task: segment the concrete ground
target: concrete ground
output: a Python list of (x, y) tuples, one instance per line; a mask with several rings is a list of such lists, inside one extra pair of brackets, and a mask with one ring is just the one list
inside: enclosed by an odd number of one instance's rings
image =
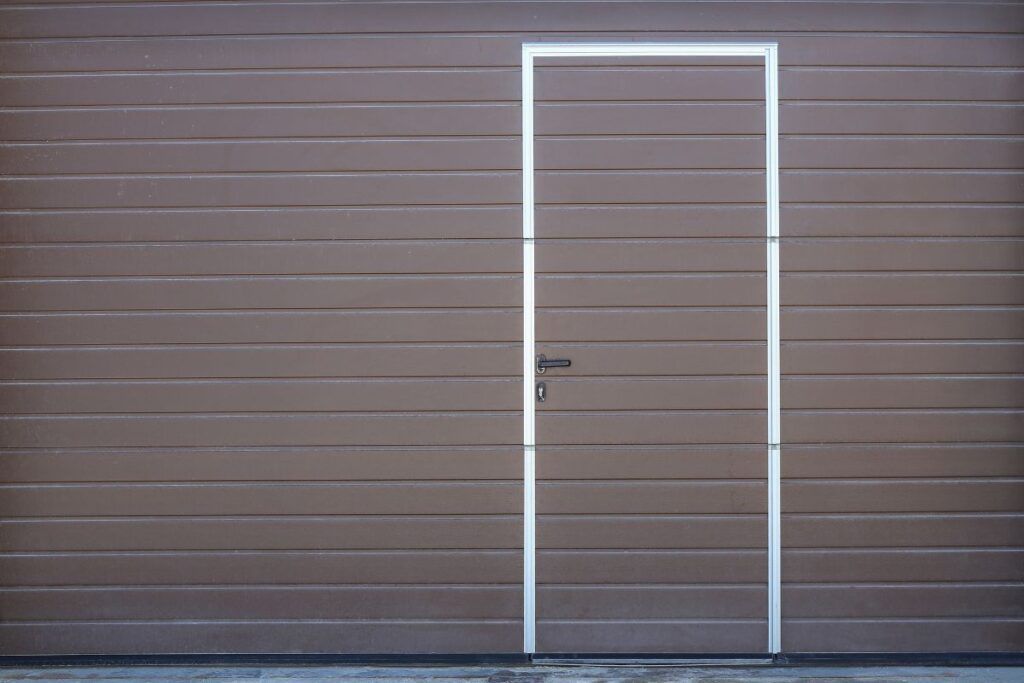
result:
[(359, 683), (541, 683), (549, 681), (557, 683), (791, 683), (899, 683), (1001, 683), (1024, 682), (1024, 667), (855, 667), (821, 666), (782, 667), (776, 666), (743, 667), (611, 666), (536, 666), (450, 666), (416, 667), (408, 666), (266, 667), (262, 666), (200, 667), (69, 667), (0, 669), (0, 681), (67, 683), (73, 681), (124, 683), (146, 682), (163, 683), (181, 683), (199, 681), (259, 683), (313, 683), (333, 681), (351, 681)]

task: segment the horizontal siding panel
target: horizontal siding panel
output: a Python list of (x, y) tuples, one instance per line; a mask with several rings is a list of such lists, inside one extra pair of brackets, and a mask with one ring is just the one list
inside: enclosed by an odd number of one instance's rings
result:
[(639, 241), (631, 239), (581, 240), (538, 239), (536, 243), (536, 273), (682, 272), (689, 271), (718, 272), (756, 272), (765, 270), (766, 254), (764, 240), (741, 241), (737, 240), (669, 239)]
[(475, 653), (518, 652), (523, 623), (515, 620), (405, 621), (384, 622), (338, 621), (286, 621), (198, 621), (167, 622), (153, 621), (44, 623), (0, 625), (0, 644), (7, 652), (16, 651), (23, 655), (77, 655), (82, 653), (117, 654), (241, 653), (274, 654), (284, 651), (310, 653), (336, 653), (340, 650), (350, 653)]
[(1023, 105), (1016, 103), (837, 103), (791, 103), (780, 105), (780, 133), (786, 135), (796, 134), (891, 135), (1017, 135), (1024, 133), (1024, 119), (1021, 115)]
[[(540, 548), (537, 552), (537, 572), (539, 588), (549, 585), (601, 583), (624, 584), (628, 587), (643, 584), (698, 582), (710, 584), (751, 582), (766, 582), (767, 550), (733, 550), (729, 549), (691, 550), (670, 549), (658, 550), (631, 548), (626, 553), (619, 550), (552, 550)], [(637, 571), (639, 566), (643, 567), (643, 573)]]
[(782, 474), (792, 484), (803, 478), (825, 478), (836, 477), (871, 478), (883, 473), (889, 477), (1024, 477), (1024, 446), (1017, 444), (928, 444), (909, 445), (887, 444), (853, 445), (837, 444), (809, 445), (787, 445), (786, 456), (782, 463)]
[(520, 304), (521, 277), (500, 276), (272, 276), (250, 277), (226, 277), (11, 280), (0, 281), (0, 296), (7, 304), (0, 304), (0, 311), (76, 311), (260, 309), (319, 309), (342, 308), (358, 309), (455, 307), (466, 308), (497, 306), (512, 307)]
[(802, 69), (783, 69), (779, 76), (780, 98), (795, 100), (879, 100), (894, 101), (911, 100), (1018, 101), (1024, 89), (1024, 72), (1017, 70), (961, 70), (946, 68), (924, 70), (919, 68), (901, 69), (827, 69), (819, 67), (809, 67)]
[(990, 480), (978, 479), (922, 480), (892, 480), (881, 479), (874, 481), (811, 481), (807, 480), (785, 481), (782, 485), (783, 511), (796, 513), (803, 512), (1008, 512), (1024, 511), (1024, 498), (1021, 494), (1024, 483), (1023, 479)]
[[(391, 35), (385, 41), (376, 36), (319, 33), (312, 35), (237, 35), (226, 41), (223, 36), (166, 36), (49, 40), (45, 51), (38, 49), (38, 41), (26, 40), (7, 41), (0, 46), (0, 59), (9, 73), (73, 71), (121, 71), (127, 63), (135, 70), (269, 68), (368, 67), (410, 67), (519, 66), (521, 38), (507, 35), (435, 35), (410, 33)], [(939, 67), (1024, 66), (1024, 41), (1016, 35), (980, 34), (968, 36), (946, 35), (821, 35), (775, 32), (770, 36), (781, 43), (780, 62), (783, 66), (934, 66)], [(659, 40), (694, 39), (700, 34), (659, 30)], [(737, 38), (760, 38), (758, 34), (739, 32)], [(620, 34), (613, 31), (604, 33), (612, 38)]]
[[(582, 376), (597, 374), (604, 376), (660, 376), (765, 374), (766, 345), (759, 343), (691, 343), (626, 343), (601, 345), (590, 343), (564, 344), (550, 343), (537, 345), (537, 351), (551, 358), (571, 358), (572, 367), (557, 369), (558, 377)], [(4, 352), (0, 349), (0, 374), (4, 367)]]
[(541, 204), (644, 203), (656, 203), (763, 202), (765, 194), (764, 172), (697, 171), (629, 172), (596, 171), (584, 172), (550, 171), (536, 174), (536, 201)]
[(667, 100), (764, 101), (764, 72), (761, 66), (733, 67), (712, 67), (690, 66), (694, 60), (683, 57), (675, 60), (676, 65), (666, 66), (575, 67), (565, 66), (544, 66), (543, 59), (535, 69), (534, 80), (535, 98), (536, 102), (597, 100), (604, 101)]
[(374, 414), (266, 413), (204, 415), (188, 414), (145, 415), (15, 416), (0, 416), (0, 438), (6, 447), (154, 447), (307, 445), (312, 446), (355, 445), (479, 445), (513, 444), (520, 442), (521, 416), (514, 414), (469, 413)]
[(1019, 546), (1024, 538), (1024, 514), (949, 514), (873, 514), (869, 515), (837, 514), (825, 515), (815, 514), (783, 515), (782, 533), (787, 539), (787, 546), (793, 548), (894, 547), (903, 548), (937, 546), (979, 547), (988, 546)]
[[(566, 378), (558, 374), (546, 379), (548, 393), (545, 405), (537, 405), (537, 410), (547, 412), (566, 410), (580, 411), (595, 410), (748, 410), (766, 409), (767, 381), (764, 377), (746, 378), (679, 378), (654, 377), (638, 379), (598, 377), (586, 378)], [(0, 384), (0, 405), (4, 402), (3, 387)]]
[(398, 484), (333, 482), (329, 483), (245, 483), (190, 485), (181, 483), (165, 484), (54, 484), (34, 486), (3, 486), (4, 501), (0, 506), (0, 516), (7, 518), (30, 517), (65, 517), (216, 515), (374, 515), (521, 514), (522, 485), (511, 483), (402, 483)]
[(1024, 408), (1024, 376), (946, 377), (942, 376), (926, 377), (902, 376), (876, 377), (803, 377), (787, 376), (782, 379), (782, 404), (785, 409), (890, 408)]
[(47, 344), (248, 343), (322, 342), (515, 341), (521, 338), (521, 315), (520, 311), (476, 310), (418, 310), (414, 311), (261, 311), (67, 313), (0, 315), (0, 340), (5, 345)]
[(615, 29), (621, 31), (658, 31), (684, 28), (706, 31), (871, 31), (1012, 33), (1024, 29), (1024, 14), (1015, 6), (990, 6), (982, 13), (969, 4), (943, 4), (936, 8), (908, 10), (898, 5), (876, 7), (870, 3), (840, 7), (826, 3), (815, 3), (811, 12), (805, 3), (719, 2), (690, 7), (648, 2), (619, 6), (593, 2), (569, 9), (558, 3), (522, 2), (511, 5), (484, 2), (463, 8), (434, 1), (415, 6), (303, 5), (300, 12), (288, 6), (268, 8), (253, 3), (229, 8), (191, 4), (184, 10), (158, 3), (148, 5), (71, 7), (58, 14), (44, 8), (22, 7), (5, 9), (0, 14), (4, 28), (0, 35), (6, 38), (96, 36), (194, 35), (198, 25), (207, 34), (240, 34), (523, 31), (573, 32)]
[(936, 549), (895, 548), (891, 549), (815, 550), (783, 550), (783, 574), (788, 582), (891, 582), (1024, 581), (1024, 550), (1017, 548), (964, 548)]
[[(764, 309), (717, 309), (687, 308), (646, 310), (635, 308), (605, 310), (537, 309), (536, 338), (543, 342), (573, 342), (583, 339), (598, 341), (703, 341), (708, 340), (741, 341), (766, 339)], [(1020, 323), (1024, 328), (1024, 315)]]
[[(764, 105), (759, 103), (735, 102), (720, 103), (712, 102), (630, 102), (596, 103), (544, 103), (535, 105), (535, 134), (539, 136), (554, 135), (752, 135), (764, 134)], [(782, 132), (791, 132), (783, 127)]]
[[(679, 444), (749, 444), (766, 442), (766, 412), (759, 410), (735, 411), (681, 411), (671, 412), (637, 411), (609, 412), (596, 410), (582, 413), (540, 411), (536, 417), (538, 442), (554, 445)], [(551, 387), (548, 393), (557, 393), (556, 387)]]
[(899, 270), (958, 271), (999, 271), (1024, 269), (1024, 239), (988, 239), (972, 237), (960, 239), (831, 239), (809, 240), (793, 239), (785, 240), (781, 250), (782, 268), (787, 271), (895, 271)]
[(603, 653), (745, 653), (763, 652), (766, 648), (767, 626), (763, 620), (683, 621), (666, 620), (650, 622), (625, 620), (609, 621), (568, 621), (540, 621), (537, 625), (537, 646), (539, 651), (556, 653), (595, 651)]
[(421, 379), (329, 379), (325, 378), (281, 379), (173, 380), (145, 381), (91, 380), (0, 383), (0, 408), (5, 414), (150, 413), (352, 411), (505, 411), (521, 409), (522, 384), (520, 379), (460, 379), (443, 378)]
[(971, 307), (893, 307), (831, 307), (803, 308), (783, 307), (781, 314), (781, 329), (784, 340), (870, 340), (1015, 339), (1024, 336), (1024, 309), (1009, 306)]
[(409, 206), (403, 207), (375, 206), (358, 208), (326, 207), (284, 207), (181, 209), (138, 209), (42, 210), (0, 212), (0, 241), (5, 243), (66, 242), (80, 243), (165, 241), (178, 242), (213, 240), (238, 241), (252, 240), (415, 239), (494, 238), (516, 239), (521, 237), (521, 219), (518, 207), (492, 206)]
[(606, 205), (592, 206), (564, 204), (537, 206), (535, 218), (535, 234), (540, 239), (565, 238), (623, 238), (623, 225), (628, 225), (630, 238), (741, 237), (763, 237), (765, 227), (765, 207), (761, 205), (711, 204), (637, 205)]
[[(763, 169), (765, 148), (763, 136), (619, 136), (618, 136), (537, 137), (535, 141), (535, 168), (539, 170), (680, 169)], [(0, 169), (5, 156), (0, 146)]]
[(543, 620), (637, 619), (766, 618), (767, 586), (672, 586), (668, 587), (616, 586), (563, 586), (541, 585), (538, 589), (538, 619)]
[(897, 170), (877, 171), (785, 171), (780, 181), (781, 201), (818, 203), (837, 202), (946, 202), (953, 203), (976, 202), (1018, 202), (1024, 195), (1024, 173), (1017, 171), (981, 171), (963, 172), (947, 170), (937, 171)]
[[(763, 546), (767, 531), (763, 515), (691, 515), (675, 517), (647, 516), (598, 516), (594, 515), (555, 517), (544, 515), (537, 518), (537, 548), (549, 549), (645, 549), (756, 548)], [(545, 582), (544, 576), (539, 576), (540, 582)]]
[(991, 618), (984, 620), (953, 619), (933, 620), (894, 619), (890, 620), (864, 619), (858, 620), (787, 620), (783, 626), (783, 647), (802, 652), (948, 652), (951, 643), (968, 652), (1018, 652), (1024, 645), (1024, 620)]
[(592, 275), (538, 275), (536, 279), (536, 299), (539, 305), (549, 309), (553, 307), (598, 307), (693, 306), (762, 306), (765, 296), (765, 276), (758, 274), (714, 274)]
[(785, 227), (783, 241), (782, 258), (786, 258), (785, 249), (786, 236), (829, 237), (861, 236), (866, 237), (989, 236), (1024, 237), (1024, 205), (931, 203), (933, 204), (801, 204), (781, 206), (782, 223)]
[(640, 479), (659, 480), (682, 479), (765, 479), (767, 475), (767, 459), (765, 446), (723, 446), (719, 447), (669, 446), (584, 447), (554, 446), (544, 444), (538, 447), (536, 457), (536, 472), (538, 480), (578, 480), (584, 473), (588, 480), (614, 479)]
[[(1012, 340), (1002, 341), (965, 341), (849, 342), (799, 342), (789, 341), (782, 345), (782, 365), (790, 374), (867, 374), (932, 373), (937, 374), (1024, 373), (1024, 342)], [(4, 355), (0, 351), (0, 364)]]
[(520, 480), (522, 473), (522, 446), (490, 447), (463, 447), (367, 448), (282, 446), (278, 447), (92, 449), (76, 448), (62, 449), (0, 450), (0, 466), (6, 483), (61, 482), (72, 484), (87, 481), (122, 482), (201, 482), (218, 481), (239, 482), (336, 481), (444, 480), (456, 477), (461, 480)]
[[(522, 372), (521, 350), (510, 344), (403, 345), (378, 343), (372, 345), (346, 344), (238, 345), (163, 345), (83, 347), (0, 348), (0, 378), (11, 380), (72, 379), (96, 379), (298, 377), (397, 377), (422, 376), (441, 377), (514, 376)], [(728, 364), (752, 355), (740, 349), (731, 354), (718, 354), (725, 372)], [(691, 356), (695, 364), (711, 354), (697, 349)], [(748, 364), (756, 362), (749, 357)]]
[(1024, 442), (1024, 411), (987, 409), (901, 410), (783, 410), (782, 427), (788, 443), (875, 443), (896, 442), (900, 443), (949, 442)]
[(601, 483), (579, 481), (575, 482), (541, 482), (537, 484), (536, 501), (538, 514), (686, 514), (715, 513), (728, 514), (765, 513), (767, 506), (766, 482), (700, 482), (678, 481), (654, 482)]
[[(883, 130), (876, 136), (823, 136), (794, 134), (780, 138), (780, 163), (783, 168), (802, 169), (811, 168), (836, 169), (1020, 169), (1024, 160), (1024, 140), (1014, 137), (953, 135), (947, 136), (928, 135), (910, 136), (884, 135)], [(918, 74), (904, 75), (903, 86), (913, 83)]]
[(304, 586), (274, 587), (260, 586), (240, 588), (211, 587), (63, 588), (0, 590), (0, 601), (7, 621), (147, 620), (158, 614), (161, 619), (229, 620), (344, 619), (516, 619), (521, 616), (521, 591), (518, 586), (446, 586), (442, 587)]
[(514, 584), (521, 582), (522, 554), (520, 550), (436, 550), (344, 551), (315, 548), (301, 551), (226, 551), (196, 552), (151, 551), (135, 552), (0, 553), (0, 585), (50, 587), (64, 584), (102, 586), (173, 584), (185, 585), (210, 584), (243, 585), (250, 584), (365, 584), (368, 576), (383, 584), (426, 584), (433, 585), (473, 583)]
[(890, 306), (925, 305), (959, 305), (978, 304), (1001, 305), (1024, 304), (1024, 273), (1001, 274), (975, 273), (900, 273), (859, 274), (783, 274), (781, 280), (781, 295), (783, 304), (790, 306), (810, 305), (815, 306), (859, 306), (876, 304)]
[(788, 585), (785, 589), (788, 594), (789, 618), (818, 618), (923, 617), (1018, 617), (1024, 615), (1024, 585), (950, 585), (814, 586)]
[(225, 550), (418, 549), (474, 548), (491, 549), (514, 549), (521, 545), (521, 518), (449, 516), (445, 517), (370, 517), (180, 518), (36, 520), (2, 521), (0, 527), (4, 533), (0, 547), (4, 551), (197, 550)]
[(522, 269), (521, 245), (512, 242), (484, 240), (396, 241), (330, 242), (319, 241), (270, 244), (257, 242), (152, 244), (46, 245), (0, 247), (0, 267), (6, 277), (203, 275), (341, 274), (519, 273)]

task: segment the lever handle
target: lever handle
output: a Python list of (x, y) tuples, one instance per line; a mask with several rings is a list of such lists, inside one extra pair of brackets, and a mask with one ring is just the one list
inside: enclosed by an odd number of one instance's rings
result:
[(537, 374), (544, 374), (547, 368), (558, 367), (571, 367), (571, 359), (547, 359), (545, 355), (542, 354), (537, 356), (536, 369)]

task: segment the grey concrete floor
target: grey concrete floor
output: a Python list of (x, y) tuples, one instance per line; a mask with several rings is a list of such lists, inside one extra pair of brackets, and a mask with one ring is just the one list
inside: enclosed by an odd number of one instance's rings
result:
[(669, 683), (853, 683), (861, 681), (869, 683), (999, 683), (1024, 682), (1024, 667), (825, 667), (819, 666), (787, 667), (765, 666), (756, 667), (596, 666), (536, 666), (400, 667), (366, 666), (331, 667), (273, 667), (251, 666), (227, 667), (69, 667), (0, 669), (0, 681), (44, 682), (65, 683), (72, 681), (127, 683), (143, 682), (174, 683), (201, 681), (252, 683), (264, 681), (271, 683), (310, 683), (340, 681), (383, 683), (542, 683), (548, 681), (559, 683)]

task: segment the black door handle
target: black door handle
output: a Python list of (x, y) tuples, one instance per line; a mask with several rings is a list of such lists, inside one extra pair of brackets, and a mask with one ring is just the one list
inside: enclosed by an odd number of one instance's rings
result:
[(544, 374), (547, 368), (560, 367), (571, 367), (571, 359), (547, 359), (545, 355), (542, 354), (537, 356), (536, 370), (537, 374)]

